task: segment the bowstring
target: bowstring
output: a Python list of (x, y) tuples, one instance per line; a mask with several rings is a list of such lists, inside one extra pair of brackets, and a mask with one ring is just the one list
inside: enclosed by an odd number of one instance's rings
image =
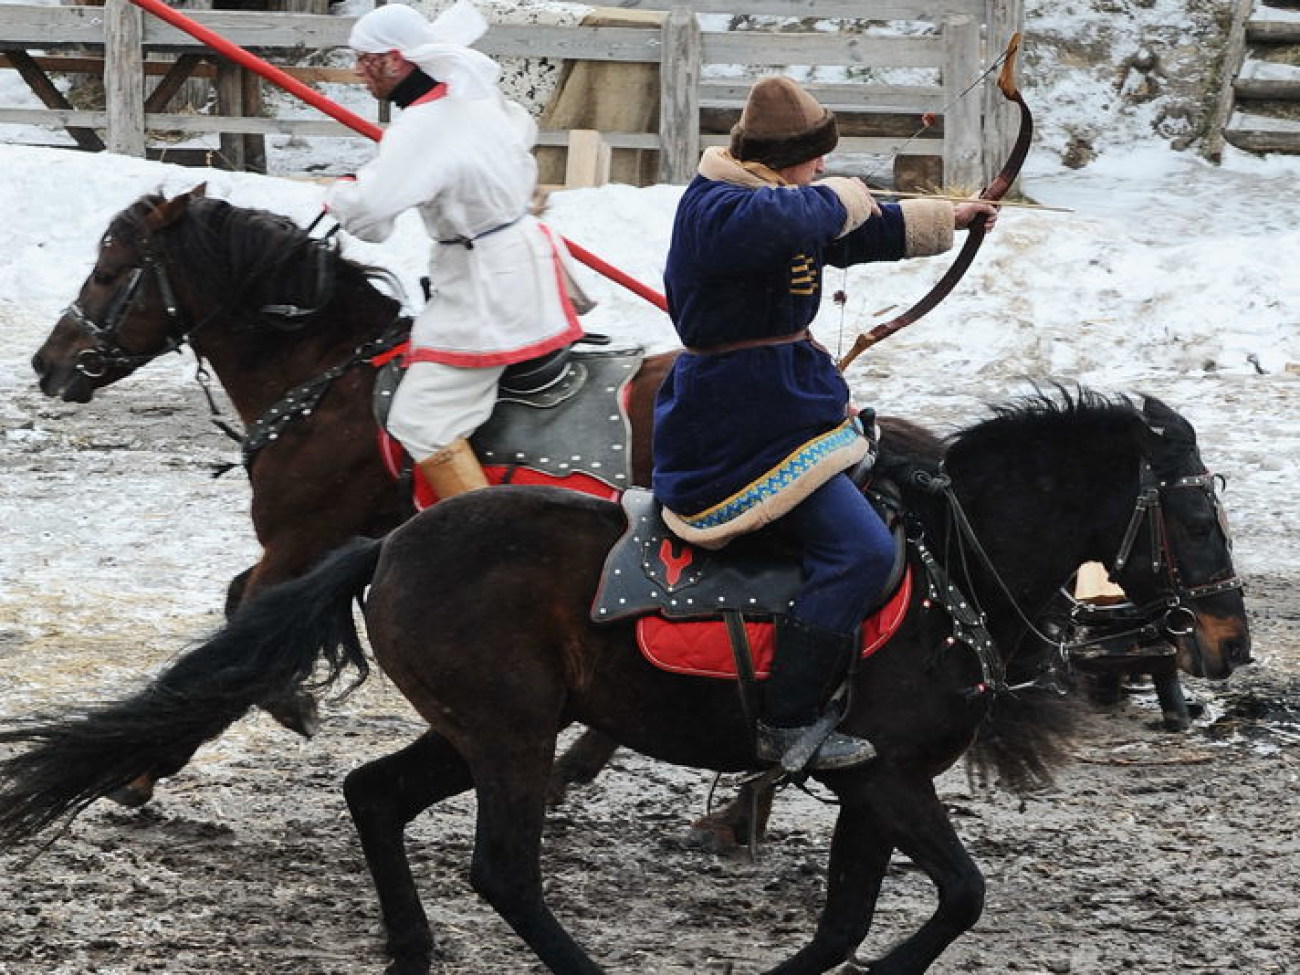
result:
[(878, 175), (886, 163), (891, 163), (912, 143), (933, 125), (933, 121), (928, 122), (923, 119), (928, 116), (932, 119), (945, 116), (950, 109), (968, 95), (992, 74), (1001, 68), (1009, 53), (1004, 49), (997, 57), (968, 84), (935, 111), (924, 113), (922, 124), (902, 142), (893, 148), (893, 154), (884, 162), (878, 164), (863, 177), (865, 182)]
[[(933, 121), (924, 121), (927, 115), (935, 118), (945, 115), (949, 109), (968, 95), (992, 74), (1001, 68), (1008, 55), (1008, 51), (1004, 49), (988, 66), (977, 75), (962, 89), (942, 105), (937, 111), (924, 113), (922, 124), (902, 142), (894, 147), (892, 155), (884, 162), (879, 163), (862, 177), (863, 181), (869, 184), (872, 179), (876, 177), (887, 163), (892, 164), (907, 146), (917, 139), (933, 125)], [(841, 268), (841, 281), (840, 294), (846, 296), (840, 303), (840, 318), (837, 339), (837, 358), (842, 356), (845, 321), (847, 312), (847, 292), (848, 268)]]

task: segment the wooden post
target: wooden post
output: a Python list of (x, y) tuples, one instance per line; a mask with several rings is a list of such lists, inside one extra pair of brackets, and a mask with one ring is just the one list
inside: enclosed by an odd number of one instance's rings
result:
[(944, 18), (942, 32), (945, 52), (942, 73), (946, 109), (944, 121), (944, 184), (955, 191), (978, 191), (984, 183), (981, 170), (982, 154), (981, 112), (979, 94), (970, 91), (963, 97), (962, 92), (981, 72), (980, 24), (973, 18), (964, 14)]
[[(265, 105), (261, 79), (252, 72), (241, 68), (242, 100), (243, 115), (247, 117), (257, 117), (265, 114)], [(267, 173), (266, 141), (264, 134), (248, 133), (243, 136), (244, 165), (242, 170), (262, 174)]]
[[(244, 89), (243, 72), (238, 64), (223, 58), (218, 61), (216, 86), (218, 115), (230, 117), (243, 117)], [(242, 172), (246, 166), (245, 141), (241, 133), (223, 133), (219, 135), (220, 153), (220, 167)]]
[(1234, 83), (1243, 65), (1246, 54), (1247, 32), (1246, 26), (1254, 7), (1253, 0), (1236, 0), (1223, 54), (1223, 58), (1217, 82), (1218, 90), (1216, 101), (1208, 120), (1204, 149), (1206, 157), (1216, 163), (1221, 161), (1226, 142), (1225, 130), (1231, 118), (1235, 101)]
[(699, 88), (702, 54), (702, 36), (695, 16), (689, 8), (678, 6), (671, 10), (662, 27), (663, 38), (660, 73), (660, 132), (659, 182), (673, 184), (683, 184), (689, 181), (697, 168), (700, 154), (699, 121)]
[(582, 129), (569, 131), (564, 184), (566, 188), (603, 186), (609, 181), (611, 149), (597, 130)]
[(105, 43), (105, 72), (104, 76), (107, 122), (107, 148), (113, 152), (140, 157), (145, 155), (143, 37), (142, 11), (126, 0), (106, 0), (104, 17)]

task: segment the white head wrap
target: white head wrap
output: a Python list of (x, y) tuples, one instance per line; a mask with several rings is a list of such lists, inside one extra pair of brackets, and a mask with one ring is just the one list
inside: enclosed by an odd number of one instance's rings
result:
[(459, 0), (431, 23), (417, 11), (402, 3), (388, 3), (365, 14), (353, 26), (348, 43), (353, 50), (363, 53), (382, 53), (396, 51), (430, 76), (447, 83), (450, 97), (484, 97), (494, 92), (500, 68), (492, 59), (469, 46), (488, 30), (488, 22), (469, 0)]

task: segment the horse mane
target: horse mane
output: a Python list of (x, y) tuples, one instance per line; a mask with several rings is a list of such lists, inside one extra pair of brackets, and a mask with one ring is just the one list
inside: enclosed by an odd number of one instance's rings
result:
[[(1088, 452), (1102, 450), (1111, 460), (1141, 452), (1134, 428), (1145, 424), (1144, 411), (1127, 395), (1107, 396), (1082, 386), (1071, 389), (1059, 384), (990, 408), (993, 416), (949, 436), (944, 468), (967, 490), (996, 492), (1010, 462), (1047, 465), (1063, 477), (1073, 477), (1060, 464), (1090, 465), (1096, 461)], [(1075, 696), (1062, 697), (1056, 690), (1040, 687), (1028, 687), (1013, 693), (999, 694), (965, 757), (968, 776), (975, 787), (994, 784), (1024, 795), (1051, 786), (1055, 770), (1068, 762), (1083, 712)], [(1057, 649), (1027, 632), (1017, 646), (1000, 648), (1006, 656), (1008, 684), (1032, 683)], [(1157, 401), (1145, 400), (1149, 412), (1153, 402), (1175, 420), (1182, 418)]]
[[(209, 300), (223, 304), (282, 329), (300, 328), (307, 318), (286, 319), (262, 313), (267, 305), (297, 305), (308, 309), (326, 306), (342, 289), (373, 288), (378, 279), (401, 291), (392, 272), (343, 257), (336, 239), (315, 238), (286, 216), (262, 209), (238, 207), (220, 198), (196, 197), (188, 202), (186, 216), (165, 228), (168, 248), (178, 264), (191, 271), (189, 279)], [(166, 199), (159, 194), (146, 194), (119, 215), (119, 220), (141, 243), (150, 235), (148, 218)]]
[(949, 439), (949, 455), (996, 452), (1010, 447), (1022, 450), (1027, 443), (1039, 444), (1049, 440), (1070, 442), (1082, 435), (1113, 427), (1116, 433), (1131, 430), (1134, 421), (1141, 422), (1141, 412), (1131, 397), (1121, 394), (1107, 396), (1082, 385), (1071, 389), (1061, 384), (1053, 384), (1051, 392), (1037, 387), (1035, 392), (1000, 404), (990, 404), (993, 417), (954, 433)]

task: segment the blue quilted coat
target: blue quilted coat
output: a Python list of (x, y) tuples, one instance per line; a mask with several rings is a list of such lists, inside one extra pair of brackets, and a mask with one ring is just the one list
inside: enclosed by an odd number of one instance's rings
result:
[[(824, 268), (905, 257), (904, 218), (898, 205), (882, 204), (881, 213), (838, 241), (834, 239), (848, 217), (835, 192), (826, 187), (747, 187), (697, 176), (685, 191), (678, 207), (665, 273), (669, 311), (684, 347), (705, 349), (734, 342), (789, 335), (810, 326), (822, 298)], [(844, 423), (850, 394), (830, 355), (813, 341), (804, 340), (713, 354), (682, 353), (659, 391), (655, 407), (653, 491), (673, 512), (689, 516), (721, 503), (762, 476), (803, 445)]]

